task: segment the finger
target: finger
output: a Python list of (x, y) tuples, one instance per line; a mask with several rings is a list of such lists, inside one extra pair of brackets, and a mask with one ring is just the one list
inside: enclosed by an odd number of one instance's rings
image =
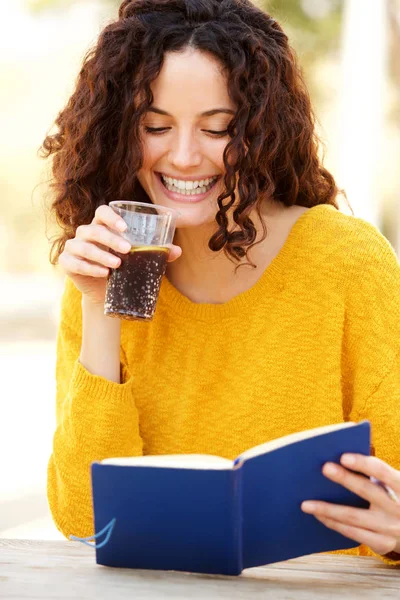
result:
[(112, 254), (101, 249), (95, 244), (76, 239), (74, 240), (70, 240), (65, 246), (65, 250), (70, 254), (78, 258), (85, 259), (93, 263), (96, 263), (103, 266), (111, 268), (117, 268), (121, 265), (121, 260), (119, 257)]
[(129, 242), (120, 236), (113, 233), (106, 227), (104, 225), (92, 224), (93, 225), (79, 226), (76, 231), (76, 237), (87, 242), (91, 242), (102, 245), (107, 248), (112, 248), (114, 251), (125, 254), (130, 251), (131, 245)]
[(168, 256), (168, 262), (172, 262), (179, 258), (180, 257), (182, 253), (182, 249), (178, 246), (174, 245), (172, 245)]
[(357, 454), (352, 454), (346, 453), (341, 456), (341, 464), (349, 469), (363, 473), (380, 481), (392, 488), (396, 493), (400, 494), (400, 472), (382, 460), (376, 457)]
[(386, 513), (379, 509), (363, 509), (335, 504), (321, 501), (307, 501), (302, 503), (301, 509), (307, 513), (312, 514), (318, 518), (326, 518), (349, 525), (376, 532), (385, 535), (393, 536), (395, 539), (400, 538), (400, 519), (390, 513)]
[(107, 226), (116, 231), (124, 232), (127, 228), (127, 225), (123, 219), (108, 205), (102, 205), (96, 209), (94, 218), (92, 222), (96, 224), (102, 224)]
[(319, 521), (329, 528), (360, 544), (364, 544), (378, 554), (383, 555), (393, 551), (397, 544), (396, 538), (378, 533), (351, 525), (345, 524), (326, 517), (316, 517)]
[(96, 278), (104, 278), (108, 277), (109, 269), (103, 266), (91, 263), (66, 253), (63, 253), (59, 259), (59, 263), (68, 275), (79, 275), (88, 276)]
[(370, 481), (369, 478), (357, 474), (333, 463), (326, 463), (323, 468), (322, 473), (328, 478), (344, 487), (370, 503), (378, 506), (385, 510), (395, 514), (400, 511), (400, 505), (395, 504), (388, 496), (383, 489)]

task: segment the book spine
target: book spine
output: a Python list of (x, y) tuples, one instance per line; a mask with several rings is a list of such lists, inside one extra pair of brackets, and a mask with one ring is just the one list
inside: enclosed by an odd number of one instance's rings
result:
[(233, 526), (234, 542), (236, 550), (237, 564), (237, 573), (240, 574), (243, 569), (243, 488), (242, 490), (243, 482), (241, 463), (234, 464), (232, 471), (233, 508)]

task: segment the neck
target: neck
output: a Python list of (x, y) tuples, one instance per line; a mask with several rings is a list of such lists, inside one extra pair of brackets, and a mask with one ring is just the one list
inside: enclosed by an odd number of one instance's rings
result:
[[(182, 248), (182, 256), (174, 262), (169, 264), (167, 270), (167, 276), (171, 283), (182, 293), (194, 302), (222, 303), (227, 301), (260, 277), (265, 268), (269, 254), (273, 254), (275, 231), (278, 217), (286, 207), (267, 206), (262, 214), (262, 218), (267, 228), (267, 238), (250, 250), (249, 257), (256, 266), (256, 269), (248, 264), (235, 271), (238, 263), (229, 259), (223, 251), (215, 252), (209, 249), (208, 242), (216, 230), (215, 222), (209, 223), (200, 227), (190, 227), (177, 230), (174, 242)], [(257, 230), (256, 242), (261, 240), (263, 231), (260, 219), (255, 212), (250, 216)]]

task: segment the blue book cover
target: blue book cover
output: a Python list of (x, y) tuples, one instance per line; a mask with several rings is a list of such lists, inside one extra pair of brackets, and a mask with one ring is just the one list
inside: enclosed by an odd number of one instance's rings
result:
[(367, 420), (357, 424), (347, 423), (310, 430), (275, 440), (244, 452), (234, 461), (214, 456), (198, 455), (151, 456), (108, 459), (92, 464), (92, 492), (96, 535), (108, 531), (107, 539), (96, 546), (96, 560), (98, 564), (114, 567), (184, 571), (237, 576), (245, 568), (281, 561), (308, 554), (357, 547), (357, 543), (327, 528), (312, 516), (302, 512), (300, 506), (303, 500), (316, 499), (352, 506), (368, 508), (367, 502), (323, 476), (321, 470), (325, 461), (339, 463), (341, 454), (348, 452), (370, 455), (370, 425)]

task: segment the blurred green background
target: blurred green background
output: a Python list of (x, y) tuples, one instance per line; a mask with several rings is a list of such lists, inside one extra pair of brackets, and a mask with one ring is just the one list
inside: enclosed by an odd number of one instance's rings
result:
[[(46, 468), (54, 426), (54, 358), (59, 301), (63, 283), (63, 275), (48, 263), (49, 237), (55, 232), (51, 222), (45, 218), (50, 199), (46, 182), (50, 176), (50, 165), (38, 158), (37, 152), (47, 132), (72, 91), (83, 57), (105, 24), (117, 16), (119, 2), (111, 0), (13, 0), (1, 3), (0, 74), (2, 89), (0, 100), (1, 163), (0, 180), (0, 359), (4, 389), (11, 390), (8, 398), (2, 401), (0, 419), (0, 450), (7, 458), (0, 484), (0, 537), (58, 537), (48, 513), (45, 491)], [(400, 0), (260, 0), (256, 3), (267, 9), (284, 26), (304, 70), (319, 123), (318, 130), (326, 145), (326, 164), (346, 192), (356, 215), (373, 223), (386, 235), (399, 254), (400, 244)]]

